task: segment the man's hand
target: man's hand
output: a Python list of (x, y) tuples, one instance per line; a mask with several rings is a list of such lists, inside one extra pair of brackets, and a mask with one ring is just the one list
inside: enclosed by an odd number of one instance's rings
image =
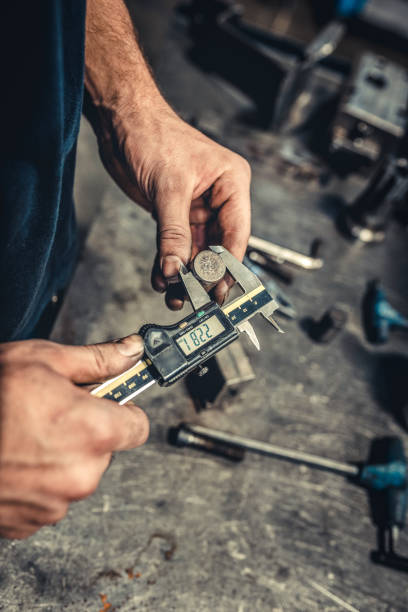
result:
[[(180, 119), (169, 107), (164, 107), (155, 111), (151, 109), (140, 117), (131, 113), (127, 116), (125, 111), (107, 139), (100, 138), (100, 153), (105, 166), (117, 183), (132, 199), (151, 211), (157, 222), (157, 254), (152, 275), (152, 284), (157, 291), (163, 292), (176, 280), (181, 261), (186, 265), (196, 253), (212, 244), (222, 244), (240, 260), (244, 256), (250, 231), (250, 167), (243, 158), (212, 141)], [(216, 287), (216, 298), (222, 303), (230, 287), (227, 278)], [(182, 308), (183, 301), (172, 296), (171, 288), (167, 296), (167, 304), (174, 309)]]
[[(126, 8), (122, 0), (89, 0), (87, 6), (86, 57), (85, 83), (87, 91), (87, 112), (97, 135), (102, 159), (106, 168), (121, 188), (135, 201), (151, 212), (158, 223), (157, 242), (158, 251), (152, 275), (153, 288), (164, 293), (176, 281), (180, 263), (186, 264), (200, 250), (211, 244), (222, 244), (236, 257), (243, 258), (250, 232), (250, 169), (245, 159), (214, 142), (181, 120), (163, 99), (154, 82), (138, 46)], [(233, 279), (227, 278), (216, 287), (215, 296), (219, 302), (224, 301)], [(167, 304), (174, 309), (182, 308), (183, 302), (168, 291)]]
[(133, 448), (144, 443), (148, 435), (148, 420), (142, 410), (132, 405), (120, 406), (110, 400), (98, 399), (74, 384), (97, 382), (118, 374), (135, 364), (144, 351), (140, 336), (131, 336), (118, 342), (89, 346), (65, 346), (42, 340), (25, 341), (0, 344), (0, 537), (13, 538), (26, 538), (45, 525), (53, 524), (63, 518), (71, 501), (82, 499), (94, 491), (109, 463), (112, 451)]

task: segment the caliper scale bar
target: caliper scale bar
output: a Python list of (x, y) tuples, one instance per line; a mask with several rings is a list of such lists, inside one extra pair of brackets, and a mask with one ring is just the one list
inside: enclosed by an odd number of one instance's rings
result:
[[(282, 331), (270, 315), (277, 309), (278, 305), (256, 276), (222, 247), (210, 247), (212, 251), (220, 255), (224, 261), (228, 270), (245, 293), (220, 309), (232, 324), (241, 331), (246, 331), (257, 346), (257, 339), (252, 337), (252, 327), (249, 323), (249, 319), (257, 313), (262, 314), (278, 331)], [(129, 369), (116, 377), (109, 380), (92, 390), (93, 395), (113, 400), (120, 404), (124, 404), (152, 385), (157, 381), (157, 375), (150, 359), (144, 358)], [(192, 273), (185, 269), (179, 273), (186, 287), (190, 289)], [(200, 313), (193, 297), (191, 301), (196, 312), (198, 322)], [(183, 321), (180, 321), (180, 329), (183, 329)], [(206, 302), (211, 301), (207, 293)], [(184, 282), (184, 277), (188, 277), (188, 281)], [(191, 291), (187, 291), (190, 297)]]

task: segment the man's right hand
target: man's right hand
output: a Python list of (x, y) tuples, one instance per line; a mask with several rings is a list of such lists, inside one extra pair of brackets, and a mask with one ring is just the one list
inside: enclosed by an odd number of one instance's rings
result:
[(139, 336), (134, 335), (120, 341), (90, 346), (66, 346), (47, 341), (32, 340), (0, 344), (0, 537), (23, 538), (30, 536), (43, 526), (55, 523), (65, 517), (69, 502), (87, 497), (97, 488), (100, 479), (109, 464), (112, 451), (137, 447), (146, 441), (149, 429), (148, 419), (142, 410), (132, 405), (121, 406), (109, 400), (95, 398), (74, 383), (94, 383), (119, 374), (134, 365), (143, 355), (143, 342)]

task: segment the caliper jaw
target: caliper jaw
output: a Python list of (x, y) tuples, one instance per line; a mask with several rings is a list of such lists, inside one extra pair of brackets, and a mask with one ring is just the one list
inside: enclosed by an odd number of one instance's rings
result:
[(191, 271), (190, 271), (182, 264), (179, 271), (179, 275), (183, 284), (194, 311), (198, 311), (200, 310), (211, 301), (210, 296), (200, 283), (195, 277)]
[[(257, 276), (223, 247), (218, 245), (209, 247), (212, 251), (220, 256), (224, 263), (229, 273), (245, 293), (249, 293), (263, 285)], [(284, 333), (272, 316), (279, 306), (275, 300), (273, 300), (262, 307), (258, 312), (280, 333)], [(260, 349), (259, 344), (252, 326), (248, 319), (237, 326), (240, 331), (245, 331), (258, 350)]]

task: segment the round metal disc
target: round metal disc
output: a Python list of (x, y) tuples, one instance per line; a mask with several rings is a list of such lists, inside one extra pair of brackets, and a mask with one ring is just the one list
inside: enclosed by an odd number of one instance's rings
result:
[(226, 271), (226, 267), (220, 256), (212, 251), (208, 250), (204, 250), (197, 254), (193, 262), (193, 272), (199, 280), (205, 283), (214, 284), (221, 280), (224, 276)]

